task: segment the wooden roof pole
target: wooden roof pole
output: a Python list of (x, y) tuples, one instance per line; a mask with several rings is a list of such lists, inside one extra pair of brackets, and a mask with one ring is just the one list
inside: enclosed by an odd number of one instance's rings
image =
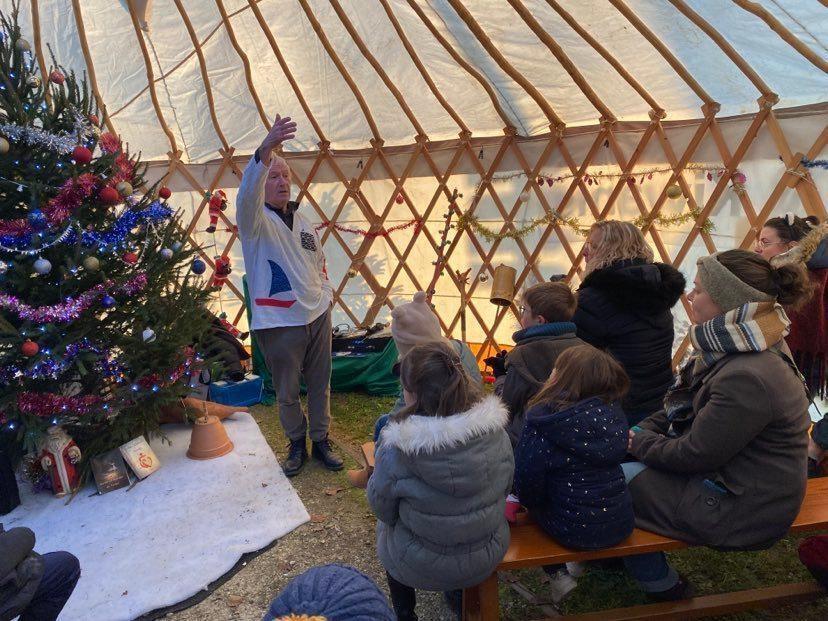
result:
[(337, 0), (328, 0), (333, 8), (339, 19), (363, 56), (372, 67), (395, 99), (406, 116), (413, 126), (417, 135), (426, 135), (425, 130), (419, 122), (397, 86), (390, 79), (381, 65), (370, 51), (356, 30)]
[(691, 8), (682, 0), (669, 0), (675, 7), (679, 11), (704, 32), (743, 73), (765, 97), (778, 100), (778, 96), (774, 93), (756, 72), (722, 35), (707, 21)]
[(507, 128), (515, 124), (509, 117), (501, 106), (496, 93), (492, 86), (480, 72), (463, 58), (436, 28), (420, 7), (416, 4), (415, 0), (407, 0), (409, 5), (435, 38), (452, 58), (456, 62), (470, 75), (476, 79), (481, 85), (489, 96), (493, 106)]
[(380, 0), (380, 1), (392, 25), (397, 33), (399, 38), (422, 77), (435, 97), (446, 111), (450, 115), (462, 132), (471, 132), (460, 116), (448, 102), (437, 87), (414, 49), (396, 17), (393, 12), (387, 0)]
[[(99, 92), (94, 66), (88, 44), (79, 0), (72, 0), (72, 6), (82, 52), (86, 65), (90, 86), (99, 109), (102, 114), (102, 119), (108, 130), (114, 134), (115, 130), (109, 118), (105, 103)], [(130, 0), (130, 7), (132, 4), (132, 0)]]
[(299, 88), (297, 83), (290, 70), (276, 42), (272, 32), (263, 17), (257, 5), (257, 0), (248, 0), (249, 5), (263, 32), (267, 38), (281, 68), (299, 102), (302, 109), (315, 131), (317, 135), (322, 142), (327, 142), (324, 133), (316, 120)]
[(160, 125), (167, 136), (171, 146), (171, 151), (174, 153), (178, 151), (175, 137), (165, 120), (159, 103), (153, 77), (152, 63), (143, 36), (143, 32), (138, 21), (134, 5), (134, 0), (127, 0), (127, 4), (132, 21), (134, 30), (140, 46), (144, 60), (150, 94), (154, 109)]
[(758, 3), (747, 0), (731, 0), (738, 6), (744, 10), (758, 17), (763, 21), (784, 41), (810, 62), (823, 71), (828, 73), (828, 63), (794, 35), (778, 20)]
[(711, 104), (716, 103), (676, 57), (627, 5), (621, 0), (608, 0), (661, 55), (697, 96), (706, 104)]
[(571, 14), (564, 10), (556, 0), (546, 0), (547, 4), (558, 13), (561, 18), (583, 39), (600, 55), (604, 58), (623, 79), (645, 100), (655, 113), (658, 118), (664, 118), (666, 114), (664, 110), (644, 88), (639, 82), (635, 80), (622, 64), (588, 32), (573, 18)]
[[(41, 35), (40, 24), (38, 0), (31, 0), (30, 4), (31, 8), (34, 43), (35, 54), (41, 71), (41, 78), (44, 85), (48, 85), (48, 76), (47, 67), (42, 47), (42, 39)], [(47, 105), (51, 105), (51, 94), (48, 86), (44, 86), (44, 95)]]
[(205, 90), (210, 115), (213, 126), (216, 133), (225, 150), (231, 148), (221, 129), (217, 116), (209, 77), (203, 52), (199, 43), (191, 21), (180, 0), (173, 0), (182, 18), (195, 50), (198, 58), (201, 75)]
[(216, 4), (231, 43), (243, 64), (245, 76), (249, 92), (253, 99), (260, 117), (265, 128), (269, 130), (271, 125), (271, 121), (265, 113), (261, 102), (252, 80), (252, 74), (249, 60), (246, 54), (238, 42), (229, 17), (222, 0), (216, 0)]
[(320, 42), (344, 79), (355, 97), (367, 121), (375, 140), (381, 140), (380, 133), (366, 102), (359, 89), (347, 70), (328, 39), (318, 20), (316, 18), (312, 9), (308, 4), (306, 0), (298, 0)]
[(549, 121), (550, 125), (557, 128), (565, 126), (564, 121), (556, 114), (554, 110), (533, 84), (512, 65), (499, 50), (473, 17), (460, 0), (447, 0), (454, 10), (463, 21), (478, 41), (505, 73), (509, 75), (515, 82), (519, 84), (541, 109)]
[(562, 48), (555, 40), (540, 24), (520, 0), (508, 0), (509, 3), (526, 24), (545, 45), (580, 89), (584, 95), (596, 109), (600, 116), (608, 120), (615, 120), (615, 116), (598, 96)]

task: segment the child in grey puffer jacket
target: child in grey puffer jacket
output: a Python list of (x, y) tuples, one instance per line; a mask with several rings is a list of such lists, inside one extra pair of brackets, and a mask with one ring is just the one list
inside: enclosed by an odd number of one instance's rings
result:
[(368, 499), (378, 519), (377, 534), (378, 555), (387, 572), (393, 607), (400, 621), (416, 620), (414, 589), (445, 591), (459, 615), (459, 590), (480, 583), (489, 576), (501, 560), (509, 545), (509, 528), (504, 515), (505, 499), (511, 488), (515, 462), (505, 427), (509, 414), (496, 396), (480, 399), (480, 390), (471, 384), (455, 351), (448, 344), (439, 342), (415, 346), (403, 359), (400, 372), (407, 407), (395, 415), (382, 431), (375, 458), (375, 470), (368, 486)]

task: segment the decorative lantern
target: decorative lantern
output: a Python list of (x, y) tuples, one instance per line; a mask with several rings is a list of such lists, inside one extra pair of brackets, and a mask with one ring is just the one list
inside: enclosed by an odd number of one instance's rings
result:
[(77, 465), (81, 458), (81, 451), (73, 440), (62, 427), (56, 425), (49, 428), (40, 453), (41, 466), (50, 474), (53, 490), (56, 497), (62, 497), (69, 493), (73, 493), (78, 487), (80, 479)]
[(502, 264), (495, 268), (490, 297), (490, 301), (495, 304), (501, 306), (508, 306), (512, 303), (515, 291), (516, 269)]

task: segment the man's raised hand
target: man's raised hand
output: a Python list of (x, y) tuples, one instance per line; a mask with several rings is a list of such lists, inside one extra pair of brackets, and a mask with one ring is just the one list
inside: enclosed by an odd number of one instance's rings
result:
[(292, 121), (290, 117), (281, 117), (277, 114), (275, 118), (274, 123), (261, 145), (259, 151), (259, 157), (266, 164), (270, 162), (271, 151), (286, 141), (294, 138), (297, 127), (296, 122)]

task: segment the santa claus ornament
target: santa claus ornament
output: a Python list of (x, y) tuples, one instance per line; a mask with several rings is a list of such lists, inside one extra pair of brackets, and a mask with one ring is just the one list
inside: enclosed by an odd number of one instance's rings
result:
[(72, 493), (78, 488), (80, 479), (78, 465), (81, 458), (81, 451), (71, 437), (59, 426), (53, 426), (48, 429), (47, 436), (41, 448), (40, 457), (41, 467), (50, 474), (54, 495), (61, 498), (68, 493)]
[(209, 199), (208, 207), (209, 221), (209, 225), (205, 232), (212, 233), (216, 232), (216, 226), (221, 212), (225, 211), (227, 208), (227, 199), (225, 193), (221, 190), (216, 190)]
[(210, 286), (221, 288), (227, 280), (232, 271), (230, 263), (230, 259), (228, 255), (224, 255), (215, 257), (215, 269), (212, 281)]

